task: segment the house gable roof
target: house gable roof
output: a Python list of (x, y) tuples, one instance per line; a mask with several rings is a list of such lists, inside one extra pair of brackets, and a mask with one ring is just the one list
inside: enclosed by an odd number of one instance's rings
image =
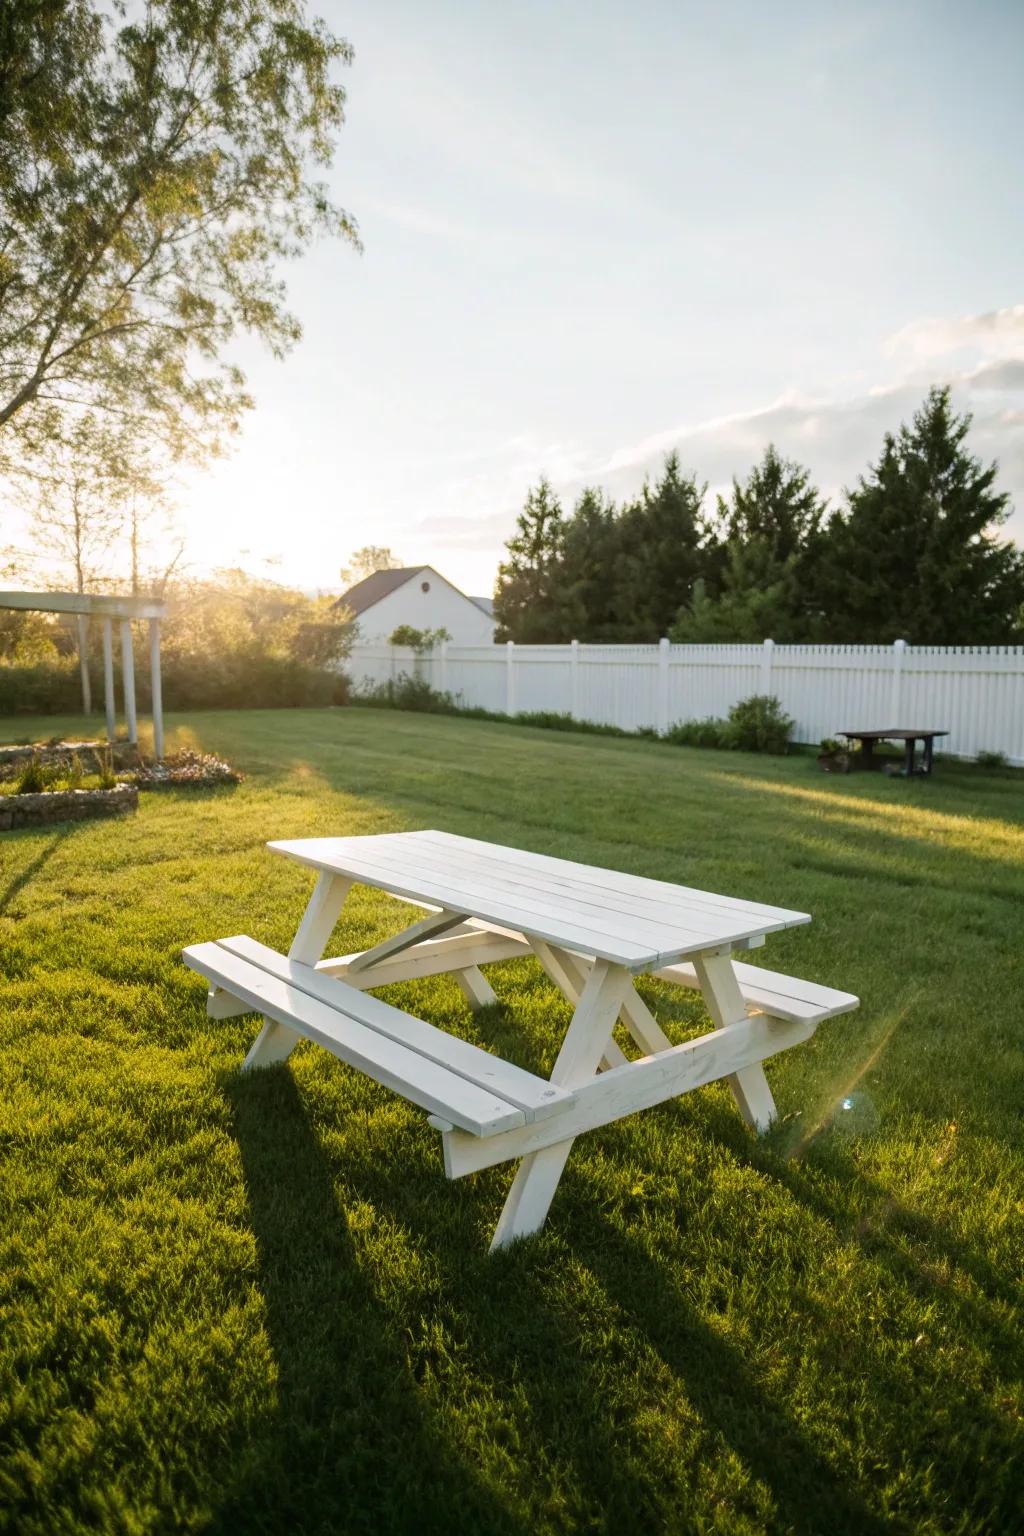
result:
[(381, 570), (372, 573), (357, 583), (341, 596), (335, 606), (348, 608), (357, 616), (361, 614), (409, 580), (428, 568), (424, 566)]
[(428, 572), (464, 600), (481, 610), (489, 617), (493, 618), (493, 601), (487, 598), (470, 597), (429, 564), (415, 567), (394, 568), (375, 572), (364, 578), (339, 597), (334, 606), (348, 608), (356, 618), (364, 613), (384, 598), (414, 578)]

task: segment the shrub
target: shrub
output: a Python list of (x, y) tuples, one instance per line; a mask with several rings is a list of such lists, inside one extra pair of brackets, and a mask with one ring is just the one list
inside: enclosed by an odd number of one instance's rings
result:
[(378, 684), (364, 684), (351, 698), (352, 703), (419, 712), (450, 714), (459, 713), (456, 702), (450, 693), (434, 690), (424, 678), (402, 672), (397, 677)]
[(397, 627), (388, 638), (388, 644), (397, 647), (411, 648), (419, 655), (423, 655), (432, 650), (434, 646), (451, 639), (449, 631), (445, 627), (418, 629), (406, 623)]
[(52, 778), (37, 755), (33, 754), (32, 758), (25, 765), (16, 781), (15, 794), (30, 794), (41, 793), (45, 791)]
[(787, 752), (795, 721), (785, 713), (778, 698), (770, 695), (755, 695), (738, 702), (730, 709), (728, 718), (729, 736), (728, 745), (745, 751), (783, 754)]
[(700, 720), (682, 721), (676, 723), (666, 731), (663, 739), (669, 743), (675, 745), (705, 748), (722, 748), (731, 744), (729, 740), (729, 726), (727, 720), (711, 717)]
[(787, 753), (794, 721), (784, 713), (780, 701), (775, 697), (758, 695), (739, 701), (730, 709), (728, 719), (709, 717), (704, 719), (678, 722), (669, 728), (662, 739), (675, 745), (774, 753)]
[[(618, 737), (623, 737), (634, 734), (618, 726), (597, 722), (575, 719), (570, 713), (549, 711), (521, 711), (512, 717), (515, 723), (539, 728)], [(508, 720), (507, 716), (499, 715), (494, 718)]]
[(17, 662), (0, 662), (0, 715), (59, 713), (73, 713), (82, 707), (78, 666), (73, 657), (21, 664)]
[(104, 790), (109, 790), (115, 788), (117, 784), (117, 777), (114, 769), (112, 752), (109, 747), (96, 753), (99, 779), (99, 787)]
[(975, 760), (977, 765), (986, 768), (1004, 768), (1008, 766), (1008, 757), (1003, 751), (995, 751), (983, 750), (978, 753)]

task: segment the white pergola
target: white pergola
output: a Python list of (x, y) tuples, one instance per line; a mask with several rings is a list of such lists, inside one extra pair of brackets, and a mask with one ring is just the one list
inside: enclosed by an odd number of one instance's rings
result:
[(109, 742), (115, 739), (116, 716), (113, 662), (113, 623), (119, 622), (125, 715), (130, 743), (136, 744), (138, 739), (132, 628), (133, 620), (148, 621), (154, 743), (155, 757), (162, 758), (164, 745), (160, 662), (160, 620), (165, 616), (165, 605), (150, 598), (54, 592), (0, 592), (0, 609), (65, 613), (78, 616), (80, 647), (83, 663), (83, 704), (87, 714), (92, 706), (85, 660), (84, 638), (88, 621), (99, 619), (102, 623), (106, 731)]

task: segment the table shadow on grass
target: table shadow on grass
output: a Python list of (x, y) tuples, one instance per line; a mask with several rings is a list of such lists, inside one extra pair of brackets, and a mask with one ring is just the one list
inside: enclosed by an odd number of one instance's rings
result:
[(266, 1308), (266, 1324), (277, 1369), (277, 1405), (265, 1433), (249, 1442), (209, 1529), (220, 1532), (374, 1532), (482, 1530), (525, 1536), (525, 1526), (502, 1505), (500, 1492), (464, 1461), (453, 1457), (410, 1368), (405, 1342), (383, 1310), (359, 1264), (344, 1212), (338, 1206), (330, 1163), (318, 1141), (290, 1071), (285, 1067), (229, 1079), (224, 1085), (242, 1158), (250, 1218), (258, 1246), (260, 1286)]
[[(874, 1423), (868, 1430), (880, 1456), (918, 1466), (934, 1487), (934, 1499), (976, 1519), (970, 1530), (1000, 1532), (1014, 1528), (1019, 1488), (1012, 1471), (1019, 1461), (1019, 1425), (1008, 1412), (1001, 1418), (979, 1388), (967, 1383), (954, 1384), (940, 1339), (976, 1338), (985, 1353), (981, 1378), (1019, 1379), (1023, 1344), (1009, 1323), (1020, 1300), (1019, 1287), (984, 1255), (955, 1240), (937, 1222), (899, 1201), (856, 1162), (854, 1148), (825, 1131), (797, 1162), (734, 1130), (724, 1116), (704, 1128), (711, 1141), (772, 1179), (831, 1228), (839, 1245), (855, 1245), (865, 1264), (876, 1266), (893, 1309), (901, 1292), (913, 1296), (921, 1313), (921, 1353), (914, 1362), (912, 1396), (905, 1363), (878, 1347), (895, 1343), (896, 1314), (876, 1320), (872, 1332), (858, 1337), (855, 1362), (843, 1354), (830, 1311), (801, 1287), (793, 1289), (792, 1327), (812, 1341), (823, 1374), (858, 1374), (869, 1384)], [(958, 1270), (972, 1281), (978, 1294), (965, 1294), (954, 1278)], [(918, 1445), (908, 1443), (909, 1425), (914, 1427)], [(942, 1273), (943, 1264), (954, 1274), (951, 1280)], [(678, 1105), (658, 1112), (678, 1113)]]
[[(790, 1416), (764, 1392), (739, 1351), (717, 1334), (679, 1294), (669, 1261), (657, 1263), (602, 1219), (597, 1208), (602, 1194), (570, 1161), (546, 1232), (497, 1255), (487, 1255), (480, 1208), (492, 1204), (495, 1180), (507, 1178), (508, 1168), (456, 1186), (439, 1184), (436, 1197), (449, 1203), (448, 1219), (438, 1219), (433, 1200), (410, 1198), (409, 1180), (401, 1179), (400, 1217), (412, 1246), (428, 1250), (441, 1278), (441, 1292), (479, 1383), (492, 1383), (498, 1396), (514, 1385), (525, 1402), (516, 1425), (528, 1465), (542, 1457), (558, 1464), (561, 1486), (576, 1486), (580, 1503), (571, 1528), (602, 1530), (687, 1529), (676, 1501), (691, 1490), (666, 1486), (666, 1468), (654, 1472), (644, 1464), (644, 1431), (633, 1416), (643, 1414), (646, 1400), (642, 1390), (632, 1407), (612, 1398), (629, 1393), (630, 1343), (599, 1328), (588, 1334), (587, 1316), (562, 1274), (566, 1257), (589, 1270), (621, 1317), (622, 1332), (646, 1341), (674, 1378), (701, 1420), (702, 1458), (730, 1448), (747, 1474), (768, 1491), (777, 1515), (767, 1527), (805, 1536), (819, 1536), (821, 1529), (878, 1536), (889, 1527), (869, 1509), (860, 1492), (829, 1463)], [(399, 1205), (395, 1166), (387, 1167), (369, 1146), (352, 1155), (345, 1178), (356, 1197), (386, 1211)], [(670, 1459), (671, 1477), (681, 1484), (700, 1473)], [(753, 1500), (753, 1491), (736, 1491), (738, 1505)], [(694, 1517), (708, 1513), (695, 1492)]]

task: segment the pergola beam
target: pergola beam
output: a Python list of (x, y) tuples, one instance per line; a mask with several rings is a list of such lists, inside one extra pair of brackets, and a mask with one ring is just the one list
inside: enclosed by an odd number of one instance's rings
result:
[(107, 736), (112, 743), (115, 739), (116, 719), (113, 660), (113, 622), (119, 622), (125, 711), (130, 743), (137, 744), (138, 736), (131, 620), (148, 620), (149, 626), (154, 751), (158, 759), (163, 757), (164, 739), (160, 661), (160, 619), (166, 614), (166, 605), (153, 599), (121, 595), (102, 595), (60, 592), (24, 592), (0, 591), (0, 609), (62, 613), (76, 615), (85, 713), (90, 711), (91, 703), (86, 653), (86, 626), (89, 619), (101, 619), (102, 625), (105, 712)]
[(159, 619), (165, 615), (167, 606), (150, 598), (133, 597), (129, 595), (101, 595), (55, 592), (22, 592), (0, 591), (0, 608), (34, 611), (57, 612), (115, 619)]

